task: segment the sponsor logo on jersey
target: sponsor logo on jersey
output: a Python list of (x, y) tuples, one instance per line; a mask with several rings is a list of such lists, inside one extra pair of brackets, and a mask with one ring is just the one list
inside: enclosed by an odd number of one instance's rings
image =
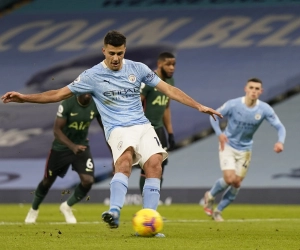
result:
[(126, 96), (135, 94), (140, 93), (140, 91), (138, 87), (137, 87), (130, 89), (114, 90), (104, 92), (103, 95), (107, 97), (113, 97), (121, 95)]
[(128, 76), (128, 78), (129, 82), (134, 83), (136, 82), (136, 76), (132, 74)]
[(148, 73), (146, 77), (147, 81), (152, 81), (154, 78), (156, 74), (152, 71), (153, 72)]
[(91, 110), (90, 113), (90, 119), (93, 119), (95, 112)]
[(77, 113), (70, 113), (71, 116), (75, 116), (79, 114)]
[(82, 122), (76, 122), (76, 121), (74, 122), (67, 127), (72, 128), (76, 130), (84, 130), (89, 128), (90, 124), (90, 122), (86, 122), (80, 121)]

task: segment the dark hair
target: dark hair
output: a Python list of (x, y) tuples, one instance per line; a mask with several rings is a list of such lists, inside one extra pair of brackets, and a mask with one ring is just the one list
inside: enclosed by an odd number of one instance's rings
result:
[(160, 52), (158, 59), (159, 61), (163, 61), (168, 58), (175, 58), (175, 57), (172, 53), (168, 52), (162, 52), (161, 54)]
[(119, 32), (115, 30), (110, 30), (106, 35), (104, 39), (104, 45), (111, 45), (115, 47), (119, 47), (123, 45), (126, 46), (126, 37), (122, 34)]
[(253, 82), (260, 83), (262, 86), (262, 81), (258, 78), (254, 78), (256, 77), (248, 79), (247, 84), (249, 82)]

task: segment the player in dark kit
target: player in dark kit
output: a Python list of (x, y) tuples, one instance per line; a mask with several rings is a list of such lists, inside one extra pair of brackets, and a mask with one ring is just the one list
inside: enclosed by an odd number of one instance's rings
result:
[[(156, 90), (158, 89), (143, 84), (141, 90), (141, 99), (143, 103), (145, 115), (151, 123), (154, 128), (163, 148), (170, 150), (174, 149), (175, 143), (172, 124), (171, 120), (170, 103), (169, 97), (162, 93)], [(173, 76), (175, 68), (176, 62), (175, 56), (171, 53), (167, 52), (164, 52), (159, 55), (157, 63), (157, 68), (155, 72), (162, 80), (173, 86), (174, 86), (174, 80)], [(143, 169), (141, 169), (140, 184), (140, 192), (142, 193), (146, 178), (145, 173)], [(165, 165), (166, 167), (168, 160), (168, 158), (162, 162), (162, 173), (163, 175)], [(168, 134), (168, 142), (166, 135), (165, 128)], [(162, 175), (160, 185), (162, 185), (163, 177)]]
[(94, 164), (89, 147), (89, 143), (87, 137), (90, 124), (93, 119), (96, 118), (100, 126), (103, 127), (100, 116), (98, 112), (95, 104), (90, 94), (83, 94), (78, 96), (73, 96), (63, 101), (59, 106), (56, 119), (54, 125), (54, 134), (55, 138), (52, 144), (52, 147), (46, 165), (43, 179), (37, 187), (31, 209), (29, 211), (25, 220), (25, 223), (35, 223), (38, 216), (38, 209), (40, 205), (58, 176), (62, 178), (64, 177), (70, 165), (72, 165), (72, 169), (76, 171), (80, 178), (81, 182), (75, 189), (71, 196), (60, 206), (60, 210), (64, 215), (67, 223), (76, 223), (77, 221), (72, 212), (71, 206), (77, 203), (85, 197), (91, 188), (94, 181)]

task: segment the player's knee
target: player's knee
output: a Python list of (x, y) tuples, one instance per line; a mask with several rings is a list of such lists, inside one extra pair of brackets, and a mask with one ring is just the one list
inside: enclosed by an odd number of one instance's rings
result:
[(115, 167), (115, 173), (120, 172), (126, 175), (126, 176), (130, 176), (131, 172), (133, 158), (130, 150), (128, 149), (122, 154), (116, 162)]
[(160, 157), (150, 157), (148, 161), (146, 162), (144, 166), (144, 170), (145, 170), (147, 178), (161, 178), (162, 174), (162, 168), (161, 164), (162, 162)]
[(224, 179), (227, 184), (230, 185), (234, 185), (235, 181), (235, 176), (226, 176)]
[(84, 175), (86, 176), (81, 176), (81, 185), (85, 188), (91, 188), (94, 182), (94, 177), (92, 176)]
[(49, 189), (52, 185), (54, 182), (56, 178), (45, 178), (42, 180), (42, 184), (44, 188), (48, 188)]
[(240, 188), (241, 185), (241, 181), (236, 181), (231, 185), (236, 188)]

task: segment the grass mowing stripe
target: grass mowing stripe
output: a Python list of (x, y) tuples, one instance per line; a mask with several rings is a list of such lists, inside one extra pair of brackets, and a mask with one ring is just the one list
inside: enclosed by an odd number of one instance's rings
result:
[(107, 205), (99, 204), (78, 203), (74, 212), (78, 224), (66, 224), (64, 217), (59, 210), (59, 204), (42, 204), (36, 224), (32, 225), (25, 225), (24, 220), (31, 204), (14, 204), (0, 205), (0, 250), (43, 249), (67, 250), (97, 249), (114, 250), (118, 249), (139, 250), (176, 250), (185, 249), (214, 250), (218, 249), (227, 250), (237, 249), (244, 250), (296, 250), (300, 249), (300, 215), (300, 205), (243, 205), (233, 204), (222, 213), (226, 222), (220, 223), (214, 222), (203, 212), (203, 208), (196, 204), (173, 204), (169, 206), (159, 206), (158, 210), (162, 216), (166, 218), (163, 231), (167, 238), (146, 238), (134, 236), (131, 220), (133, 216), (142, 206), (127, 205), (123, 207), (119, 228), (111, 230), (101, 221), (101, 213), (107, 209)]
[[(286, 222), (290, 221), (295, 222), (299, 222), (300, 218), (285, 218), (287, 219), (279, 218), (273, 218), (271, 219), (239, 219), (241, 220), (233, 219), (229, 219), (223, 222), (223, 223), (232, 222), (239, 222), (237, 223), (244, 222), (281, 222), (279, 221)], [(164, 223), (206, 223), (212, 221), (210, 220), (165, 220)], [(35, 225), (72, 225), (65, 222), (38, 222), (40, 223), (35, 223)], [(26, 225), (30, 226), (30, 224), (27, 224), (23, 222), (8, 222), (0, 221), (0, 226), (3, 225), (3, 226), (10, 225)], [(100, 224), (104, 224), (104, 222), (100, 221), (89, 221), (91, 222), (85, 221), (87, 222), (77, 222), (78, 225)]]

